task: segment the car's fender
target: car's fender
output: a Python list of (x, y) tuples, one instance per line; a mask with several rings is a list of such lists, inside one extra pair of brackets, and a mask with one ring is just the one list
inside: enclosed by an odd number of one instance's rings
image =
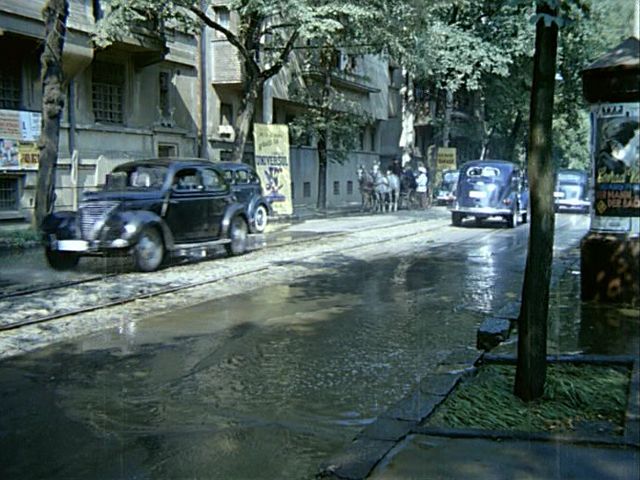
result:
[(251, 219), (255, 213), (256, 209), (261, 205), (262, 205), (267, 209), (267, 213), (269, 216), (273, 215), (273, 211), (270, 202), (265, 199), (261, 194), (260, 196), (256, 196), (252, 198), (250, 203), (247, 209), (247, 213)]
[(229, 235), (229, 231), (232, 219), (237, 215), (241, 215), (249, 225), (249, 221), (244, 205), (237, 203), (231, 203), (227, 208), (224, 214), (221, 227), (221, 238), (227, 238)]
[(45, 216), (40, 227), (46, 241), (49, 235), (55, 235), (57, 239), (72, 239), (76, 238), (77, 232), (76, 224), (77, 218), (76, 212), (70, 211), (57, 211)]
[(161, 232), (163, 239), (166, 248), (171, 249), (174, 245), (174, 236), (164, 220), (155, 213), (147, 210), (126, 210), (119, 212), (111, 217), (106, 223), (107, 229), (103, 229), (103, 240), (114, 240), (114, 236), (127, 241), (129, 245), (135, 245), (139, 238), (145, 228), (150, 226), (156, 228)]

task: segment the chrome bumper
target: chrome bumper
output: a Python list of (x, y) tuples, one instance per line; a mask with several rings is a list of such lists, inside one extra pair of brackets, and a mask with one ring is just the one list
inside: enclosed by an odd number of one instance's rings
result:
[(97, 252), (107, 249), (120, 249), (129, 247), (130, 245), (128, 241), (123, 239), (116, 239), (110, 242), (104, 242), (94, 241), (90, 242), (85, 240), (69, 239), (65, 240), (49, 239), (49, 248), (52, 250), (58, 251), (82, 253), (84, 252), (88, 253)]

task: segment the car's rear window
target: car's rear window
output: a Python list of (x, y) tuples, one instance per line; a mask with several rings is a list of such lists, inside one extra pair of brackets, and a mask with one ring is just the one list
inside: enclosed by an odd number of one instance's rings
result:
[(558, 174), (558, 182), (560, 183), (577, 184), (581, 184), (586, 182), (586, 176), (578, 173), (570, 173), (562, 172)]
[(467, 177), (472, 178), (496, 178), (501, 176), (501, 172), (499, 168), (492, 166), (472, 166), (467, 169), (466, 172)]

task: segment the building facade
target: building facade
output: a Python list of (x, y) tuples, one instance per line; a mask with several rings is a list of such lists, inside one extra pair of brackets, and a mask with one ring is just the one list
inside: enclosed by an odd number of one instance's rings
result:
[[(225, 160), (231, 150), (234, 137), (233, 126), (242, 100), (242, 69), (237, 53), (224, 37), (210, 29), (203, 29), (200, 36), (170, 31), (160, 40), (152, 26), (141, 26), (132, 37), (117, 42), (105, 49), (94, 49), (90, 39), (96, 23), (103, 13), (100, 2), (95, 0), (71, 0), (63, 59), (67, 96), (61, 127), (56, 186), (56, 209), (75, 209), (83, 191), (94, 189), (103, 184), (105, 175), (118, 164), (130, 159), (157, 156), (205, 157), (213, 161)], [(41, 12), (46, 0), (4, 0), (0, 8), (0, 48), (7, 53), (0, 69), (0, 220), (30, 219), (33, 211), (37, 173), (37, 151), (41, 105), (40, 58), (44, 29)], [(327, 203), (330, 208), (360, 203), (356, 173), (357, 165), (371, 167), (374, 162), (387, 163), (399, 156), (400, 110), (396, 69), (391, 68), (385, 59), (375, 56), (351, 56), (344, 53), (332, 74), (332, 83), (362, 107), (374, 121), (363, 131), (356, 132), (359, 146), (343, 164), (329, 163), (327, 175)], [(289, 124), (304, 106), (291, 101), (288, 88), (292, 79), (314, 75), (308, 61), (297, 55), (286, 68), (268, 82), (256, 109), (255, 122)], [(292, 139), (290, 159), (294, 209), (314, 207), (317, 199), (318, 171), (316, 144), (314, 138)], [(235, 18), (226, 1), (220, 0), (208, 12), (219, 22), (233, 29)], [(253, 162), (251, 137), (245, 155), (245, 162)]]
[[(96, 188), (103, 183), (105, 174), (118, 164), (129, 159), (153, 156), (196, 156), (198, 143), (198, 43), (195, 37), (174, 33), (164, 46), (144, 30), (135, 38), (128, 39), (103, 50), (93, 49), (91, 42), (91, 33), (102, 13), (100, 3), (92, 0), (71, 0), (63, 58), (67, 96), (61, 125), (56, 187), (56, 209), (74, 208), (82, 191)], [(30, 218), (33, 211), (37, 173), (37, 150), (41, 105), (40, 57), (44, 35), (42, 12), (45, 0), (4, 0), (0, 9), (0, 48), (6, 55), (0, 67), (0, 141), (3, 147), (0, 163), (0, 220)], [(18, 126), (25, 124), (25, 119), (33, 125), (33, 134), (24, 134)]]

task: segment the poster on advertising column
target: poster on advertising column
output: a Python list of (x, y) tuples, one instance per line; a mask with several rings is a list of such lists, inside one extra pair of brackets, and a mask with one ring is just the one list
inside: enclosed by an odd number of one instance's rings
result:
[(640, 215), (640, 162), (639, 158), (640, 138), (640, 106), (636, 103), (621, 103), (619, 104), (602, 104), (594, 106), (592, 113), (592, 120), (594, 124), (594, 175), (595, 211), (596, 215), (608, 217), (636, 217)]
[(294, 212), (291, 195), (291, 176), (290, 169), (288, 125), (254, 124), (255, 166), (263, 186), (263, 194), (270, 202), (275, 213), (283, 215), (290, 215)]

